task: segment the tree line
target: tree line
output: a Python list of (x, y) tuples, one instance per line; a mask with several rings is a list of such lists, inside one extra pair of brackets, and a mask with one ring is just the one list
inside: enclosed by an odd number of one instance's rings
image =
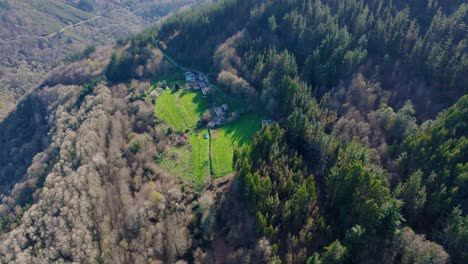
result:
[[(373, 263), (378, 261), (410, 263), (418, 262), (443, 263), (447, 262), (464, 263), (466, 259), (467, 224), (466, 183), (466, 126), (468, 59), (466, 51), (466, 21), (468, 5), (462, 1), (442, 2), (435, 1), (325, 0), (236, 1), (226, 0), (175, 15), (160, 25), (122, 43), (131, 42), (130, 51), (148, 46), (163, 48), (179, 61), (210, 72), (226, 90), (250, 103), (252, 107), (273, 117), (277, 122), (256, 134), (252, 148), (236, 150), (234, 157), (240, 193), (249, 213), (255, 218), (258, 237), (266, 237), (271, 244), (272, 262), (293, 263)], [(431, 108), (440, 109), (452, 106), (433, 119)]]

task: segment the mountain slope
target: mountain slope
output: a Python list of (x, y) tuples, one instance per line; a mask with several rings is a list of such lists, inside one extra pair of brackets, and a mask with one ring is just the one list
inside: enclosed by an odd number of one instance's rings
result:
[[(68, 1), (55, 0), (51, 1), (33, 1), (1, 0), (0, 5), (0, 15), (2, 19), (0, 23), (0, 74), (0, 118), (4, 117), (14, 106), (17, 101), (33, 87), (39, 84), (46, 73), (67, 55), (82, 52), (88, 45), (99, 45), (111, 43), (116, 39), (123, 37), (142, 29), (172, 12), (196, 3), (192, 0), (166, 1)], [(85, 6), (84, 2), (88, 2), (89, 7)]]
[[(252, 151), (236, 154), (241, 190), (250, 212), (256, 219), (259, 236), (266, 236), (278, 252), (278, 257), (285, 262), (302, 263), (308, 260), (327, 258), (336, 251), (345, 252), (340, 257), (344, 261), (373, 262), (386, 257), (390, 263), (408, 255), (398, 244), (412, 236), (410, 231), (400, 238), (405, 219), (424, 217), (419, 210), (409, 213), (403, 203), (413, 202), (399, 192), (402, 187), (406, 193), (417, 187), (405, 182), (418, 182), (411, 172), (398, 170), (404, 156), (400, 147), (404, 140), (426, 127), (418, 125), (455, 103), (466, 93), (466, 75), (468, 71), (465, 28), (468, 6), (460, 2), (450, 4), (419, 1), (408, 3), (401, 1), (223, 1), (205, 8), (196, 8), (168, 19), (164, 24), (130, 39), (129, 57), (141, 53), (139, 48), (149, 44), (159, 47), (184, 64), (208, 71), (226, 91), (249, 102), (251, 107), (276, 118), (281, 127), (261, 132)], [(465, 184), (458, 181), (455, 185), (442, 177), (419, 187), (420, 203), (431, 196), (446, 195), (448, 200), (441, 204), (427, 203), (436, 226), (421, 227), (409, 220), (407, 224), (445, 246), (443, 225), (449, 221), (450, 214), (459, 203), (464, 209), (466, 201), (457, 189)], [(449, 260), (443, 248), (421, 238), (429, 250), (416, 253), (414, 261), (434, 253), (443, 262)], [(447, 161), (447, 166), (463, 179), (466, 158), (460, 157), (458, 165)], [(127, 60), (119, 66), (131, 73), (137, 66), (136, 61)], [(358, 231), (360, 242), (348, 240), (347, 236)], [(454, 262), (463, 262), (451, 248)], [(448, 186), (453, 186), (452, 194), (446, 194)], [(379, 250), (392, 244), (388, 252)], [(465, 138), (467, 133), (460, 133), (457, 138)], [(322, 248), (322, 254), (315, 256), (318, 248)], [(416, 151), (424, 146), (416, 144)]]
[[(2, 229), (11, 231), (2, 235), (0, 262), (7, 263), (74, 261), (82, 262), (139, 263), (149, 259), (173, 262), (184, 255), (191, 246), (188, 228), (192, 215), (189, 205), (193, 195), (191, 190), (182, 191), (175, 178), (169, 176), (153, 164), (153, 159), (170, 140), (166, 135), (153, 129), (154, 121), (151, 104), (140, 101), (130, 103), (126, 97), (128, 88), (123, 84), (107, 87), (103, 81), (94, 85), (92, 93), (83, 101), (79, 101), (82, 87), (74, 85), (59, 85), (36, 90), (20, 108), (3, 123), (7, 128), (1, 132), (6, 141), (2, 141), (2, 149), (22, 149), (8, 166), (3, 165), (9, 158), (3, 155), (2, 172), (10, 181), (17, 177), (19, 182), (11, 192), (11, 196), (3, 196), (1, 205)], [(23, 121), (33, 113), (48, 117), (40, 123), (31, 123), (30, 127), (17, 126), (14, 120)], [(101, 49), (99, 57), (104, 65), (109, 58), (109, 52)], [(14, 127), (21, 137), (15, 137), (9, 133), (9, 126)], [(137, 83), (136, 89), (144, 89), (149, 83)], [(30, 142), (44, 142), (40, 147), (32, 148)], [(10, 174), (9, 166), (15, 166), (17, 175)], [(131, 147), (138, 144), (139, 152), (130, 152)], [(159, 245), (150, 252), (146, 250), (148, 245)], [(26, 153), (37, 153), (31, 162)], [(24, 164), (14, 163), (17, 158), (24, 160)], [(22, 134), (33, 130), (38, 131), (33, 135)], [(45, 128), (42, 134), (38, 129), (43, 123)], [(2, 187), (9, 187), (8, 182), (2, 181)], [(18, 169), (28, 167), (27, 171)]]
[[(0, 212), (0, 262), (205, 263), (465, 263), (468, 224), (466, 190), (466, 116), (467, 82), (466, 21), (468, 6), (463, 2), (352, 0), (303, 1), (299, 0), (224, 0), (194, 8), (176, 15), (136, 35), (121, 40), (112, 48), (99, 48), (71, 63), (55, 68), (18, 109), (0, 124), (0, 157), (1, 195)], [(231, 126), (210, 127), (226, 100), (233, 109), (225, 122), (234, 122), (240, 116), (249, 117), (251, 112), (264, 117), (261, 130), (243, 148), (233, 148), (232, 155), (235, 173), (218, 179), (213, 174), (213, 145), (229, 127), (232, 137), (241, 137)], [(204, 105), (184, 127), (184, 132), (172, 123), (184, 118), (184, 94), (201, 93), (207, 84), (211, 90), (211, 95), (204, 90)], [(161, 116), (160, 95), (169, 96), (175, 105)], [(206, 159), (208, 175), (199, 177), (195, 162)], [(167, 121), (167, 115), (183, 117)], [(201, 178), (195, 185), (189, 177)], [(216, 106), (207, 112), (206, 105)]]

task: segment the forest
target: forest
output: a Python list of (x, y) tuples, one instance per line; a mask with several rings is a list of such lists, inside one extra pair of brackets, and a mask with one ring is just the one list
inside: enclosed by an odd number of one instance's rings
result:
[(95, 0), (0, 0), (0, 119), (5, 118), (22, 98), (41, 83), (48, 72), (60, 64), (68, 64), (70, 60), (86, 53), (91, 47), (114, 43), (116, 38), (126, 37), (139, 31), (155, 22), (159, 19), (175, 11), (196, 3), (199, 0), (159, 0), (155, 1), (141, 0), (129, 0), (117, 1)]
[[(48, 113), (51, 119), (27, 118), (27, 123), (16, 124), (13, 114), (3, 124), (0, 157), (6, 166), (0, 166), (0, 179), (6, 178), (19, 167), (14, 178), (1, 185), (0, 193), (4, 192), (0, 212), (9, 212), (0, 222), (0, 238), (8, 238), (0, 246), (0, 262), (14, 259), (18, 256), (41, 260), (62, 259), (73, 261), (96, 259), (103, 263), (122, 263), (152, 259), (148, 263), (257, 263), (464, 263), (468, 260), (468, 71), (467, 35), (468, 4), (461, 0), (447, 1), (421, 0), (223, 0), (194, 7), (169, 17), (163, 22), (133, 36), (118, 40), (113, 51), (97, 49), (90, 54), (102, 63), (92, 74), (85, 74), (85, 82), (77, 83), (72, 73), (84, 63), (84, 59), (55, 70), (44, 83), (49, 86), (37, 92), (32, 104), (22, 105), (15, 114), (27, 116), (26, 112)], [(143, 100), (130, 101), (131, 94), (143, 91), (147, 81), (173, 69), (168, 56), (183, 65), (202, 71), (227, 94), (244, 102), (253, 111), (273, 118), (273, 124), (265, 126), (253, 137), (252, 145), (234, 149), (233, 160), (235, 174), (225, 179), (203, 184), (197, 191), (179, 183), (148, 158), (168, 151), (168, 146), (184, 146), (188, 139), (181, 133), (175, 133), (153, 115), (150, 102)], [(75, 201), (87, 210), (86, 227), (73, 227), (89, 231), (78, 238), (89, 242), (79, 250), (94, 249), (87, 256), (52, 241), (40, 243), (44, 223), (52, 222), (56, 213), (44, 213), (41, 224), (34, 223), (40, 209), (35, 205), (55, 204), (53, 195), (51, 178), (62, 178), (62, 187), (83, 173), (88, 177), (86, 184), (92, 187), (83, 199)], [(87, 199), (101, 208), (112, 198), (120, 202), (106, 214), (96, 216), (97, 208), (86, 207)], [(8, 125), (28, 130), (30, 126), (38, 128), (37, 133), (18, 137)], [(105, 151), (101, 152), (82, 141), (88, 132)], [(221, 239), (227, 252), (222, 262), (216, 259)], [(66, 104), (45, 108), (51, 98), (61, 98)], [(79, 90), (61, 91), (61, 85), (79, 85)], [(24, 160), (10, 155), (12, 149), (21, 150)], [(93, 225), (106, 237), (92, 238)], [(104, 196), (99, 196), (99, 182), (107, 183)], [(73, 205), (63, 215), (78, 213), (78, 205)], [(60, 253), (55, 253), (44, 245), (60, 246)], [(28, 188), (37, 190), (32, 197), (26, 195)], [(29, 151), (46, 153), (32, 158)], [(144, 251), (159, 242), (157, 250)], [(42, 160), (54, 165), (40, 166)]]
[[(293, 1), (240, 1), (230, 0), (175, 15), (161, 25), (129, 39), (133, 50), (149, 44), (161, 48), (184, 63), (210, 71), (227, 91), (249, 102), (260, 111), (276, 117), (277, 124), (261, 131), (251, 149), (239, 150), (235, 156), (240, 191), (250, 213), (254, 216), (260, 237), (265, 237), (271, 242), (274, 258), (285, 263), (374, 262), (381, 259), (411, 263), (429, 259), (439, 263), (450, 260), (456, 263), (464, 263), (467, 238), (466, 194), (467, 172), (467, 113), (466, 104), (468, 64), (466, 26), (468, 5), (462, 1), (443, 2), (429, 1)], [(420, 239), (404, 240), (415, 236)]]

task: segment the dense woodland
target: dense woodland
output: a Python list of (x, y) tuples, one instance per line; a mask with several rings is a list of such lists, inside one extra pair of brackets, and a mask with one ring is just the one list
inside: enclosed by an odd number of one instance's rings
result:
[[(468, 67), (466, 26), (468, 6), (462, 2), (410, 1), (290, 1), (227, 1), (174, 16), (162, 25), (130, 39), (135, 53), (147, 45), (160, 47), (183, 63), (211, 71), (221, 85), (234, 95), (243, 98), (276, 119), (277, 125), (264, 130), (257, 136), (253, 149), (240, 151), (237, 155), (238, 181), (249, 211), (255, 217), (259, 236), (269, 240), (278, 259), (287, 263), (301, 263), (306, 261), (341, 262), (374, 262), (383, 258), (391, 262), (418, 262), (428, 258), (441, 262), (448, 261), (447, 250), (453, 262), (462, 263), (466, 258), (464, 245), (467, 241), (466, 164), (466, 100)], [(415, 236), (423, 237), (410, 241), (401, 241)], [(425, 250), (414, 252), (419, 246)]]
[[(8, 261), (22, 255), (35, 259), (77, 261), (97, 258), (104, 263), (122, 263), (150, 258), (166, 262), (212, 263), (212, 247), (217, 236), (223, 236), (230, 250), (226, 263), (466, 263), (468, 259), (468, 131), (468, 79), (467, 34), (468, 6), (464, 1), (402, 0), (223, 0), (176, 14), (163, 23), (117, 43), (115, 51), (106, 53), (106, 67), (100, 67), (97, 75), (86, 74), (89, 82), (81, 96), (75, 90), (72, 102), (54, 110), (53, 119), (46, 122), (38, 118), (22, 124), (24, 130), (32, 126), (50, 130), (49, 135), (68, 131), (61, 118), (77, 118), (69, 126), (71, 134), (60, 139), (44, 135), (40, 145), (41, 131), (19, 138), (8, 129), (0, 131), (13, 140), (1, 141), (3, 166), (0, 177), (7, 178), (18, 163), (25, 167), (1, 188), (5, 193), (16, 183), (14, 191), (4, 196), (0, 212), (9, 212), (0, 224), (8, 243), (0, 244), (0, 260)], [(163, 125), (154, 120), (141, 101), (129, 102), (125, 96), (139, 89), (138, 84), (171, 68), (163, 59), (165, 53), (182, 64), (205, 71), (225, 91), (251, 105), (252, 109), (270, 116), (276, 123), (263, 129), (255, 136), (252, 148), (237, 149), (234, 154), (236, 174), (229, 189), (221, 191), (212, 185), (196, 193), (179, 186), (145, 158), (145, 154), (163, 152), (166, 144), (183, 144), (181, 135), (163, 133)], [(105, 197), (90, 192), (90, 198), (100, 202), (95, 210), (104, 205), (100, 199), (120, 199), (121, 203), (98, 222), (95, 215), (83, 220), (92, 231), (92, 223), (99, 223), (97, 232), (110, 237), (86, 239), (91, 233), (80, 236), (94, 255), (84, 256), (63, 248), (57, 256), (48, 247), (57, 241), (40, 242), (44, 231), (34, 223), (37, 211), (43, 212), (43, 225), (55, 214), (37, 209), (53, 199), (46, 199), (55, 174), (83, 173), (90, 167), (97, 172), (88, 176), (108, 184)], [(108, 133), (102, 132), (98, 123), (92, 122), (105, 155), (77, 141), (89, 132), (86, 127), (95, 114), (104, 118)], [(52, 151), (59, 142), (63, 146), (55, 148), (57, 160), (26, 156), (20, 161), (8, 154), (12, 144), (22, 151)], [(69, 69), (57, 69), (46, 82), (57, 93), (63, 83), (71, 85), (76, 81), (68, 72), (73, 72), (73, 65)], [(169, 244), (144, 252), (144, 247), (154, 242), (159, 245), (167, 240)], [(37, 189), (33, 197), (23, 197), (24, 188)], [(53, 169), (40, 165), (44, 160), (55, 165)], [(23, 106), (18, 109), (17, 116), (29, 111)], [(20, 126), (11, 120), (1, 125)], [(105, 175), (120, 174), (126, 175), (106, 179)], [(187, 223), (187, 233), (177, 233)], [(35, 112), (47, 111), (38, 104)], [(36, 182), (48, 173), (45, 182)], [(108, 164), (109, 159), (116, 163), (115, 167)]]
[[(143, 0), (128, 0), (118, 1), (96, 0), (0, 0), (0, 119), (4, 118), (26, 94), (43, 81), (45, 75), (59, 63), (68, 63), (86, 54), (90, 49), (100, 45), (110, 44), (114, 42), (116, 38), (126, 37), (146, 27), (172, 12), (196, 3), (197, 0), (159, 0), (155, 1)], [(83, 21), (88, 21), (75, 26), (71, 26)]]

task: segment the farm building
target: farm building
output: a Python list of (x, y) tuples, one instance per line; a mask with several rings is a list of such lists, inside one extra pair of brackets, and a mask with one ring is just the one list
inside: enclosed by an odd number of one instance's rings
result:
[(218, 117), (221, 117), (225, 114), (223, 108), (221, 107), (214, 107), (213, 110)]
[(189, 71), (185, 72), (185, 74), (186, 82), (190, 83), (196, 81), (196, 75), (192, 72)]
[(198, 82), (198, 85), (202, 88), (208, 87), (208, 84), (206, 82), (200, 81), (202, 82)]
[(206, 78), (205, 78), (204, 74), (200, 73), (199, 72), (198, 77), (199, 81), (205, 81)]
[(262, 123), (262, 128), (266, 126), (272, 125), (273, 123), (273, 121), (271, 120), (262, 120), (261, 125)]
[(206, 96), (209, 94), (211, 94), (211, 90), (212, 91), (210, 87), (205, 87), (201, 89), (203, 95)]

